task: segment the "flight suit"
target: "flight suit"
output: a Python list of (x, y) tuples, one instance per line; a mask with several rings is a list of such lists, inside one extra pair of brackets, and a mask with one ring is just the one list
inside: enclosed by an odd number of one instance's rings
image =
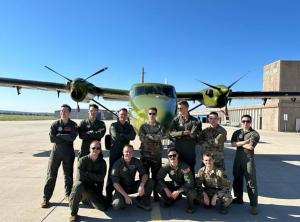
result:
[(99, 193), (98, 188), (96, 184), (103, 183), (106, 173), (107, 167), (102, 154), (100, 154), (96, 161), (92, 160), (89, 155), (87, 155), (79, 159), (78, 163), (78, 167), (77, 176), (74, 186), (73, 186), (69, 201), (69, 205), (71, 210), (71, 216), (77, 215), (77, 213), (79, 208), (79, 204), (83, 196), (86, 197), (86, 201), (89, 201), (93, 207), (99, 210), (103, 210), (106, 208), (104, 199)]
[(214, 163), (215, 167), (224, 171), (225, 171), (224, 152), (224, 144), (226, 141), (227, 132), (223, 127), (218, 124), (217, 126), (213, 127), (210, 126), (204, 129), (200, 134), (199, 140), (202, 148), (201, 153), (202, 153), (201, 157), (205, 153), (209, 152), (213, 154), (215, 162)]
[[(240, 199), (244, 198), (243, 197), (243, 177), (245, 177), (247, 185), (247, 190), (250, 201), (250, 206), (255, 207), (257, 206), (258, 193), (257, 189), (256, 176), (256, 168), (254, 158), (254, 150), (249, 150), (242, 147), (237, 147), (233, 167), (233, 177), (234, 175), (233, 186), (234, 196)], [(250, 127), (249, 131), (244, 132), (242, 128), (234, 132), (232, 136), (231, 141), (232, 142), (244, 141), (250, 139), (250, 142), (254, 148), (259, 141), (260, 137), (257, 131), (256, 131)]]
[(57, 177), (58, 170), (61, 163), (62, 162), (64, 174), (65, 186), (65, 195), (68, 196), (70, 195), (73, 183), (73, 167), (75, 156), (74, 148), (73, 146), (73, 142), (76, 138), (78, 133), (78, 129), (77, 125), (74, 121), (70, 120), (65, 124), (60, 120), (55, 121), (51, 126), (49, 135), (51, 143), (54, 143), (53, 148), (51, 152), (48, 165), (46, 183), (44, 187), (44, 194), (43, 198), (46, 200), (50, 199), (52, 195), (54, 190)]
[[(146, 123), (142, 124), (140, 128), (139, 133), (139, 137), (141, 142), (140, 151), (141, 156), (140, 158), (142, 162), (147, 174), (150, 175), (149, 173), (150, 167), (151, 169), (152, 179), (154, 179), (155, 185), (154, 184), (154, 189), (155, 191), (156, 184), (156, 180), (157, 174), (161, 166), (162, 162), (161, 158), (162, 156), (162, 148), (163, 150), (161, 139), (162, 141), (163, 135), (162, 128), (159, 122), (156, 121), (154, 124)], [(158, 194), (154, 191), (155, 197)]]
[[(195, 169), (196, 157), (195, 148), (197, 141), (197, 140), (202, 129), (202, 124), (198, 120), (198, 119), (190, 115), (187, 119), (185, 119), (180, 115), (179, 115), (172, 121), (170, 129), (170, 134), (171, 138), (175, 139), (175, 148), (179, 155), (180, 160), (181, 160), (186, 163), (190, 166), (193, 173), (194, 175)], [(184, 131), (188, 129), (191, 133), (191, 135), (182, 135), (183, 131)]]
[[(158, 173), (157, 178), (158, 184), (156, 189), (158, 193), (162, 196), (166, 203), (171, 204), (176, 200), (174, 200), (169, 198), (166, 194), (163, 188), (167, 188), (172, 192), (181, 188), (183, 188), (184, 192), (183, 193), (187, 198), (187, 203), (189, 208), (193, 208), (194, 204), (194, 201), (197, 195), (195, 190), (194, 187), (194, 178), (191, 170), (189, 166), (185, 163), (179, 160), (177, 169), (172, 168), (172, 167), (169, 162), (168, 162), (161, 167)], [(165, 177), (168, 175), (171, 180), (172, 181), (165, 181)]]
[[(110, 178), (111, 176), (111, 178), (112, 183), (119, 183), (128, 195), (129, 194), (137, 193), (138, 189), (139, 186), (141, 182), (140, 180), (136, 181), (135, 180), (136, 172), (139, 172), (140, 179), (142, 176), (146, 174), (146, 172), (141, 161), (138, 159), (134, 157), (133, 156), (129, 164), (127, 165), (124, 159), (122, 158), (116, 161), (112, 168)], [(125, 200), (122, 194), (117, 191), (116, 190), (113, 196), (112, 206), (116, 209), (121, 209), (125, 207)], [(144, 196), (140, 198), (142, 198), (145, 200), (150, 201), (150, 196), (152, 192), (154, 184), (152, 179), (148, 179), (144, 186), (145, 192)]]
[(213, 195), (217, 194), (218, 199), (220, 199), (222, 208), (223, 207), (228, 207), (232, 201), (231, 190), (232, 188), (230, 180), (227, 177), (224, 171), (216, 168), (210, 172), (206, 172), (206, 168), (204, 165), (198, 172), (196, 179), (196, 189), (201, 200), (203, 197), (203, 192), (206, 192), (209, 198), (213, 198)]
[(106, 192), (108, 200), (109, 201), (111, 201), (112, 195), (114, 188), (112, 183), (110, 177), (111, 170), (115, 162), (122, 157), (122, 155), (123, 149), (125, 145), (130, 143), (130, 141), (135, 139), (136, 134), (133, 127), (129, 122), (124, 122), (126, 123), (122, 124), (118, 121), (113, 123), (112, 123), (109, 130), (111, 136), (112, 142), (109, 159), (109, 169), (106, 187)]
[(87, 155), (91, 152), (89, 150), (90, 146), (90, 143), (94, 140), (102, 141), (101, 140), (101, 138), (105, 135), (106, 129), (105, 123), (102, 121), (97, 119), (92, 123), (90, 120), (86, 119), (87, 120), (82, 120), (79, 125), (79, 138), (82, 139), (81, 149), (80, 151), (79, 158)]

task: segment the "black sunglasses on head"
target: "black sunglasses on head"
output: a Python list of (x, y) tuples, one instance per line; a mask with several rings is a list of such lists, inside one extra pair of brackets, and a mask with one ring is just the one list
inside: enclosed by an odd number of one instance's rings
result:
[(94, 149), (99, 150), (101, 149), (98, 145), (97, 147), (91, 147), (92, 150), (96, 150)]

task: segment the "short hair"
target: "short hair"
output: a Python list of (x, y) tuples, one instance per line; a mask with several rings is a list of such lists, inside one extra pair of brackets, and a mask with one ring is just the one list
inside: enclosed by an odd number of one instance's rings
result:
[(155, 111), (157, 114), (157, 108), (155, 107), (152, 107), (148, 108), (148, 111), (151, 110)]
[(127, 114), (128, 112), (129, 111), (125, 108), (121, 108), (116, 112), (118, 113), (122, 111), (126, 112)]
[(176, 149), (173, 147), (169, 147), (171, 148), (168, 148), (167, 152), (168, 154), (173, 151), (176, 151), (174, 152), (178, 153)]
[(89, 104), (89, 108), (93, 107), (94, 108), (98, 110), (99, 110), (99, 109), (98, 105), (94, 104)]
[(131, 148), (133, 151), (134, 149), (133, 145), (129, 144), (126, 144), (125, 146), (124, 144), (123, 151), (125, 147)]
[(214, 111), (210, 112), (208, 116), (213, 115), (214, 115), (218, 117), (218, 113)]
[(242, 114), (241, 120), (245, 117), (250, 119), (250, 122), (252, 122), (252, 117), (248, 114), (244, 114), (243, 116)]
[(71, 108), (68, 104), (65, 104), (61, 105), (61, 108), (67, 108), (69, 112), (71, 112)]
[(213, 159), (214, 159), (214, 157), (213, 153), (209, 152), (205, 152), (203, 155), (203, 159), (205, 156), (210, 157)]
[(189, 105), (188, 102), (185, 100), (181, 100), (183, 101), (179, 101), (178, 104), (179, 105), (183, 105), (187, 107), (188, 109)]
[(97, 140), (93, 140), (90, 144), (90, 149), (91, 147), (91, 145), (94, 143), (100, 144), (99, 145), (101, 149), (101, 142)]

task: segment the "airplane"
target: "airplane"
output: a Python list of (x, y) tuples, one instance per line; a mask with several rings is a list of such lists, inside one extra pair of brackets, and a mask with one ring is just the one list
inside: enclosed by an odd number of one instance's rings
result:
[(96, 76), (109, 68), (105, 67), (94, 73), (86, 78), (77, 78), (72, 80), (45, 65), (46, 68), (67, 80), (66, 84), (60, 83), (18, 79), (0, 77), (0, 86), (9, 87), (15, 87), (19, 96), (21, 88), (56, 91), (59, 97), (60, 93), (70, 93), (71, 98), (76, 102), (88, 102), (92, 101), (115, 115), (115, 113), (96, 100), (95, 97), (101, 97), (106, 100), (129, 101), (130, 109), (130, 121), (137, 132), (141, 125), (147, 121), (147, 112), (149, 107), (156, 107), (158, 110), (157, 120), (161, 123), (167, 133), (172, 120), (175, 116), (177, 112), (177, 104), (178, 100), (196, 101), (200, 103), (196, 106), (189, 110), (191, 111), (202, 105), (211, 108), (221, 108), (225, 107), (225, 112), (228, 116), (227, 105), (233, 99), (247, 99), (251, 98), (258, 99), (263, 99), (264, 105), (268, 99), (284, 97), (296, 102), (296, 98), (300, 97), (300, 92), (265, 91), (252, 91), (248, 92), (242, 91), (232, 91), (232, 86), (236, 84), (242, 77), (237, 80), (228, 86), (222, 85), (213, 85), (200, 81), (200, 82), (209, 87), (200, 91), (192, 92), (176, 92), (175, 87), (169, 84), (157, 83), (144, 83), (144, 69), (142, 69), (142, 83), (133, 84), (129, 90), (118, 89), (98, 87), (87, 81), (91, 77)]

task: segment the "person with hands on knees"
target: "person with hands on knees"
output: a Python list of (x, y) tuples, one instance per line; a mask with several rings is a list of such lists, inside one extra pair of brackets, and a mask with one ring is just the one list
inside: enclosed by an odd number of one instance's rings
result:
[[(169, 207), (184, 194), (187, 198), (187, 206), (186, 210), (189, 214), (194, 212), (194, 201), (196, 198), (196, 192), (194, 188), (194, 178), (191, 170), (189, 166), (185, 163), (179, 160), (179, 155), (174, 147), (168, 148), (168, 162), (162, 166), (158, 173), (157, 178), (158, 184), (156, 189), (163, 199), (165, 207)], [(172, 181), (166, 181), (165, 178), (168, 175)]]
[[(144, 169), (141, 161), (133, 156), (133, 152), (134, 150), (132, 145), (125, 145), (123, 149), (123, 157), (116, 161), (112, 168), (110, 177), (114, 187), (115, 191), (113, 196), (112, 205), (114, 209), (123, 209), (127, 205), (133, 205), (133, 199), (128, 194), (138, 193), (137, 202), (137, 206), (147, 211), (151, 210), (150, 196), (152, 192), (154, 184), (153, 180), (149, 179)], [(139, 172), (141, 180), (135, 180), (136, 172)]]

